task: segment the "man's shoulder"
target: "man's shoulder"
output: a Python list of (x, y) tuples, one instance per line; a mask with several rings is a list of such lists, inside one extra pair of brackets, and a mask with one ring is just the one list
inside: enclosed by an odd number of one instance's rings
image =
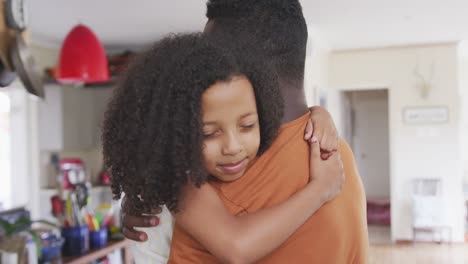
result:
[(354, 155), (352, 150), (348, 143), (343, 139), (341, 139), (338, 150), (339, 150), (343, 164), (343, 167), (346, 179), (345, 180), (345, 185), (343, 191), (345, 195), (348, 195), (354, 199), (358, 199), (360, 203), (365, 206), (365, 193), (362, 181), (358, 170), (355, 161)]
[(344, 138), (340, 138), (339, 144), (338, 148), (341, 154), (345, 153), (345, 154), (349, 155), (349, 154), (353, 155), (352, 150), (348, 143)]
[(355, 161), (354, 154), (350, 146), (346, 141), (345, 139), (341, 138), (339, 143), (338, 150), (341, 156), (345, 169), (348, 167), (355, 167)]

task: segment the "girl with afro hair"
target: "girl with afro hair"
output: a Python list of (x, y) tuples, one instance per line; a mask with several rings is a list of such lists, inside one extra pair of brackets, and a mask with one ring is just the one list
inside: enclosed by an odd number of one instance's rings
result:
[(158, 42), (130, 65), (126, 75), (116, 89), (107, 109), (103, 126), (103, 145), (104, 163), (111, 175), (113, 196), (117, 199), (124, 193), (128, 202), (132, 204), (132, 213), (139, 214), (151, 211), (165, 204), (176, 218), (176, 224), (203, 246), (204, 256), (194, 262), (206, 263), (210, 261), (231, 263), (241, 261), (255, 261), (265, 256), (279, 246), (317, 210), (326, 202), (336, 196), (343, 180), (325, 176), (326, 166), (338, 166), (333, 160), (320, 163), (320, 150), (316, 137), (310, 139), (311, 163), (318, 162), (311, 168), (309, 184), (286, 201), (272, 207), (250, 214), (234, 216), (230, 214), (221, 201), (217, 187), (239, 180), (269, 146), (277, 134), (282, 119), (283, 105), (277, 80), (267, 64), (255, 59), (255, 54), (247, 54), (242, 58), (236, 58), (213, 39), (208, 40), (200, 34), (171, 35)]

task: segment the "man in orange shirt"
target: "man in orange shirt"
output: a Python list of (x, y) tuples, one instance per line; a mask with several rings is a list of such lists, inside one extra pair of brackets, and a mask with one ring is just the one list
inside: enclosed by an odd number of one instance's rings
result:
[[(237, 0), (210, 0), (207, 15), (209, 19), (205, 31), (212, 36), (224, 38), (227, 45), (231, 45), (239, 52), (252, 45), (252, 41), (257, 45), (259, 56), (263, 56), (274, 64), (280, 78), (285, 104), (285, 113), (283, 123), (293, 122), (298, 129), (282, 129), (278, 138), (273, 145), (247, 173), (239, 182), (218, 187), (225, 198), (223, 201), (232, 214), (256, 212), (254, 211), (271, 206), (286, 199), (306, 183), (309, 167), (307, 145), (304, 141), (298, 141), (299, 136), (303, 131), (305, 124), (301, 118), (308, 111), (304, 95), (303, 82), (307, 35), (307, 29), (300, 5), (297, 0), (259, 0), (255, 1)], [(334, 200), (324, 206), (302, 226), (279, 248), (262, 261), (268, 263), (279, 263), (287, 260), (291, 263), (366, 263), (368, 243), (365, 210), (365, 196), (355, 165), (352, 153), (346, 143), (341, 142), (339, 147), (346, 176), (346, 182), (342, 193)], [(254, 180), (250, 175), (257, 175), (268, 170), (281, 171), (276, 175), (298, 175), (290, 179), (271, 179), (263, 184), (249, 183), (254, 189), (245, 189), (245, 181)], [(284, 186), (284, 182), (289, 182), (289, 189)], [(252, 198), (252, 193), (261, 194)]]

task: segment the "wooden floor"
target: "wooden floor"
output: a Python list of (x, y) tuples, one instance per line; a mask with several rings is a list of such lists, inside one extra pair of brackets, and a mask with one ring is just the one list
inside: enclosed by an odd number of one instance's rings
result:
[(444, 244), (418, 243), (414, 244), (409, 243), (405, 244), (371, 244), (369, 255), (369, 264), (468, 264), (468, 243), (462, 244)]
[(391, 231), (390, 226), (370, 225), (368, 226), (369, 238), (369, 242), (372, 244), (390, 244), (392, 243), (391, 236)]
[(370, 226), (369, 228), (369, 240), (371, 245), (369, 255), (369, 264), (468, 264), (468, 243), (452, 244), (422, 243), (397, 243), (395, 244), (391, 242), (390, 226)]

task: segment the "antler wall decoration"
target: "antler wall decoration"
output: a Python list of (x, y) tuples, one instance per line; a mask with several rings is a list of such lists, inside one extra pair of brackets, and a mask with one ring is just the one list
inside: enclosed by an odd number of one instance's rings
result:
[(418, 81), (417, 85), (416, 86), (420, 93), (420, 96), (425, 99), (429, 96), (429, 93), (432, 88), (432, 83), (434, 75), (434, 69), (435, 67), (434, 62), (433, 60), (430, 66), (429, 75), (427, 79), (419, 70), (419, 63), (417, 63), (413, 71), (414, 76), (415, 76)]

